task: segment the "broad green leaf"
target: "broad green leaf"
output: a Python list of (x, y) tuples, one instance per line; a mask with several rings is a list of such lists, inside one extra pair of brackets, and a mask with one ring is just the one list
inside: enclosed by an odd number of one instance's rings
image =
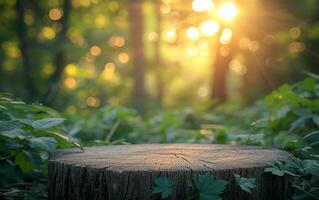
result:
[(61, 124), (62, 124), (65, 119), (61, 118), (45, 118), (47, 119), (43, 119), (35, 121), (31, 124), (32, 127), (39, 130), (46, 130), (52, 128)]
[(24, 173), (30, 172), (31, 171), (36, 168), (36, 165), (34, 161), (33, 163), (34, 158), (35, 160), (34, 155), (33, 156), (30, 152), (22, 151), (15, 156), (15, 162), (19, 167), (22, 171)]
[(0, 121), (0, 132), (5, 131), (9, 131), (17, 129), (19, 129), (21, 126), (18, 122), (14, 121)]
[(161, 198), (164, 199), (168, 197), (172, 194), (173, 190), (172, 186), (174, 185), (174, 182), (168, 178), (164, 177), (159, 177), (155, 179), (155, 186), (153, 188), (153, 194), (159, 193), (161, 194)]
[(316, 83), (316, 79), (312, 78), (313, 77), (310, 77), (306, 78), (303, 82), (303, 86), (306, 91), (314, 91), (315, 89)]
[(31, 136), (30, 134), (21, 129), (14, 129), (16, 130), (6, 131), (0, 132), (0, 135), (2, 135), (8, 138), (12, 138), (12, 139), (16, 138), (21, 139), (25, 139)]
[(249, 193), (251, 193), (251, 190), (256, 187), (256, 179), (254, 178), (249, 178), (241, 177), (240, 175), (236, 174), (234, 174), (237, 184), (241, 187), (241, 189)]
[(272, 166), (265, 168), (265, 170), (263, 171), (267, 172), (271, 173), (271, 174), (279, 176), (282, 176), (286, 173), (277, 165), (272, 165)]
[(222, 198), (219, 195), (224, 191), (226, 187), (227, 181), (223, 180), (218, 180), (210, 173), (208, 172), (202, 175), (199, 175), (197, 179), (193, 181), (193, 187), (197, 190), (199, 198), (199, 200), (217, 200)]
[(35, 148), (40, 150), (45, 151), (52, 153), (56, 148), (56, 144), (57, 142), (54, 138), (50, 137), (38, 137), (36, 138), (34, 137), (29, 140), (30, 144), (30, 147)]
[(70, 144), (82, 150), (83, 151), (84, 151), (83, 147), (76, 141), (73, 139), (60, 133), (52, 131), (43, 131), (42, 134), (43, 135), (49, 136), (55, 138), (61, 146), (62, 146), (66, 147), (68, 143), (69, 144)]

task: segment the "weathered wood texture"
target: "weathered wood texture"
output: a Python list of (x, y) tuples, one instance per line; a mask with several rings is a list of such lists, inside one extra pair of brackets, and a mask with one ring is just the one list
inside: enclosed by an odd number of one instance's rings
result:
[[(268, 149), (256, 147), (250, 147), (226, 145), (196, 144), (144, 144), (142, 145), (134, 145), (98, 147), (85, 148), (85, 152), (82, 153), (75, 149), (58, 151), (49, 161), (49, 199), (71, 199), (82, 200), (95, 199), (118, 200), (156, 200), (160, 199), (159, 195), (152, 195), (152, 188), (154, 183), (154, 179), (158, 176), (165, 176), (170, 178), (175, 181), (174, 190), (174, 196), (170, 199), (179, 200), (185, 200), (192, 192), (187, 185), (188, 180), (202, 172), (212, 171), (218, 178), (227, 180), (229, 183), (223, 195), (223, 199), (245, 200), (250, 199), (281, 200), (291, 189), (291, 177), (276, 177), (264, 172), (265, 167), (276, 160), (282, 160), (289, 159), (290, 155), (286, 152), (274, 149)], [(245, 177), (256, 178), (257, 186), (250, 195), (242, 190), (235, 184), (233, 172)]]

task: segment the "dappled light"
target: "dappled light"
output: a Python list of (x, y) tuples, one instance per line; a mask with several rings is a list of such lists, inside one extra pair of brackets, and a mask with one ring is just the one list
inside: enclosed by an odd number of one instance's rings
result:
[[(1, 0), (0, 8), (0, 199), (94, 199), (95, 194), (102, 200), (113, 189), (114, 199), (135, 200), (164, 199), (180, 199), (199, 200), (203, 195), (209, 199), (265, 199), (296, 199), (300, 200), (319, 199), (319, 148), (319, 14), (319, 0), (78, 0)], [(57, 149), (63, 149), (58, 161), (53, 159)], [(106, 181), (98, 174), (111, 174), (112, 178)], [(68, 193), (74, 186), (82, 192)], [(94, 195), (86, 195), (86, 191), (95, 188)], [(143, 149), (133, 155), (128, 149)], [(253, 155), (260, 150), (265, 159)], [(288, 156), (287, 150), (292, 157), (288, 160), (277, 160)], [(86, 153), (88, 146), (108, 146), (94, 147)], [(203, 179), (206, 186), (197, 186)], [(270, 179), (264, 179), (265, 172), (269, 174)], [(238, 145), (239, 154), (234, 149), (234, 145)], [(75, 184), (70, 182), (73, 178), (79, 182)], [(101, 157), (95, 157), (94, 152), (98, 152)], [(140, 186), (144, 192), (135, 191)], [(108, 187), (108, 192), (98, 189)], [(157, 177), (167, 173), (169, 177)], [(120, 191), (126, 191), (123, 197)]]

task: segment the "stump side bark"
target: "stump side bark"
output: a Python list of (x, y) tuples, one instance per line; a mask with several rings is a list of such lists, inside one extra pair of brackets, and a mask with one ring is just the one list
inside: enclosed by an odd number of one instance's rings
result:
[[(264, 172), (265, 167), (277, 160), (286, 160), (290, 158), (290, 154), (280, 150), (246, 146), (221, 145), (203, 144), (142, 144), (138, 145), (126, 145), (84, 148), (86, 152), (82, 153), (75, 149), (57, 151), (49, 160), (49, 199), (73, 199), (79, 200), (84, 199), (127, 200), (159, 200), (160, 196), (152, 193), (155, 178), (161, 176), (168, 177), (174, 181), (174, 193), (170, 199), (177, 200), (184, 200), (191, 196), (193, 192), (187, 183), (199, 174), (209, 171), (213, 173), (218, 179), (223, 179), (229, 181), (226, 189), (222, 195), (223, 199), (245, 200), (249, 199), (253, 200), (260, 199), (274, 199), (279, 200), (284, 199), (286, 194), (291, 191), (291, 186), (292, 178), (287, 176), (279, 177)], [(245, 177), (256, 179), (257, 187), (249, 194), (241, 189), (235, 182), (234, 173), (238, 174)]]

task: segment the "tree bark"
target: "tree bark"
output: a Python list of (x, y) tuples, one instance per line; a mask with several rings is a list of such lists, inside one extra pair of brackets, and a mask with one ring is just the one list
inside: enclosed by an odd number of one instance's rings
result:
[(50, 76), (49, 84), (50, 84), (48, 89), (46, 93), (43, 98), (43, 103), (46, 105), (51, 105), (54, 100), (58, 94), (60, 87), (59, 88), (59, 83), (62, 77), (64, 69), (66, 64), (65, 61), (66, 53), (64, 49), (65, 43), (67, 40), (67, 35), (66, 35), (68, 28), (68, 21), (70, 13), (71, 7), (71, 1), (69, 0), (64, 0), (63, 9), (63, 16), (59, 22), (63, 28), (58, 36), (58, 43), (60, 50), (56, 53), (54, 61), (55, 66), (55, 70), (51, 77)]
[(128, 5), (128, 9), (130, 21), (131, 28), (130, 29), (131, 40), (132, 50), (132, 58), (133, 72), (132, 70), (133, 78), (133, 84), (134, 82), (133, 91), (133, 103), (135, 107), (140, 113), (144, 113), (145, 111), (145, 60), (144, 56), (143, 33), (144, 28), (143, 23), (143, 19), (142, 6), (143, 0), (129, 0)]
[(17, 31), (19, 43), (19, 47), (21, 52), (23, 65), (24, 73), (24, 78), (26, 90), (28, 91), (28, 99), (32, 101), (34, 98), (37, 92), (36, 93), (36, 89), (32, 76), (32, 68), (30, 59), (29, 50), (27, 39), (27, 27), (24, 21), (24, 17), (26, 9), (26, 5), (25, 0), (17, 0), (15, 5), (15, 9), (17, 16)]
[[(223, 199), (250, 200), (267, 200), (272, 199), (281, 200), (285, 199), (285, 195), (291, 191), (292, 178), (288, 176), (274, 176), (263, 171), (265, 167), (277, 160), (286, 160), (290, 158), (290, 154), (279, 150), (248, 146), (219, 145), (205, 144), (146, 144), (142, 145), (126, 145), (86, 148), (84, 154), (75, 149), (67, 150), (61, 150), (49, 159), (49, 199), (78, 199), (135, 200), (157, 200), (161, 199), (159, 194), (152, 194), (152, 190), (155, 178), (161, 176), (168, 177), (174, 181), (173, 193), (170, 199), (177, 200), (185, 200), (195, 192), (188, 186), (188, 182), (200, 174), (208, 171), (213, 173), (219, 179), (223, 179), (229, 182), (222, 196)], [(250, 194), (240, 189), (236, 183), (234, 173), (238, 174), (242, 176), (256, 179), (256, 187)]]

